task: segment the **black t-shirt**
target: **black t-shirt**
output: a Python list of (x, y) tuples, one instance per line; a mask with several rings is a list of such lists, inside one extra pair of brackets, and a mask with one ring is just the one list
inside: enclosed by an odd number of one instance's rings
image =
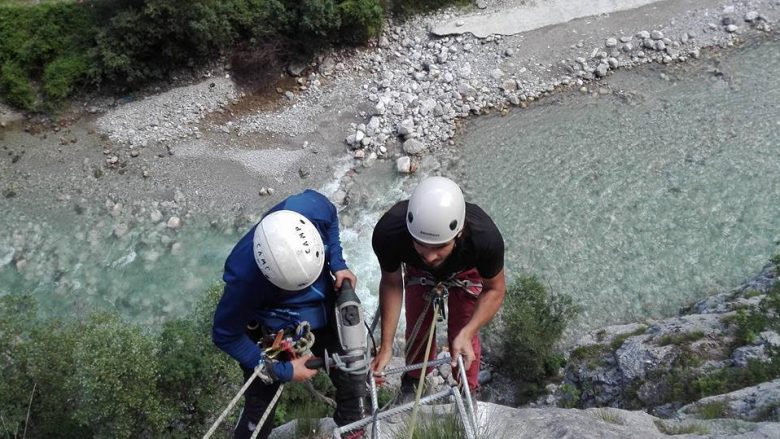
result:
[(436, 269), (427, 266), (414, 249), (413, 240), (406, 226), (406, 215), (408, 207), (408, 200), (396, 204), (380, 218), (373, 232), (372, 245), (383, 271), (393, 272), (399, 269), (401, 262), (429, 272), (441, 281), (455, 274), (468, 269), (476, 268), (482, 278), (492, 278), (500, 272), (504, 264), (504, 241), (498, 229), (490, 217), (478, 205), (466, 203), (465, 225), (461, 237), (456, 240), (455, 248), (448, 258)]

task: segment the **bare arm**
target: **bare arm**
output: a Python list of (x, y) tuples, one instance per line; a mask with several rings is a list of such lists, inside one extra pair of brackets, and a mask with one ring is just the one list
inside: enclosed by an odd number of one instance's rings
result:
[(504, 270), (503, 269), (495, 276), (488, 279), (483, 279), (483, 290), (479, 296), (475, 310), (469, 322), (463, 328), (453, 341), (452, 347), (453, 349), (452, 355), (454, 363), (458, 355), (462, 353), (464, 356), (465, 367), (468, 369), (471, 363), (475, 358), (471, 341), (481, 328), (491, 321), (500, 308), (503, 302), (506, 290)]
[(383, 269), (379, 287), (379, 296), (381, 315), (381, 340), (379, 353), (373, 362), (372, 369), (377, 373), (381, 372), (385, 367), (389, 361), (392, 355), (392, 348), (400, 316), (403, 299), (403, 281), (401, 267), (394, 272), (386, 272)]

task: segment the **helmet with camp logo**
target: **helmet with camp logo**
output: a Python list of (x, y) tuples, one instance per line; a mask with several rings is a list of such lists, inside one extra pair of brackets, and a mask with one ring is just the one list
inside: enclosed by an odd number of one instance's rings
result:
[(409, 200), (406, 221), (408, 230), (414, 239), (422, 243), (433, 245), (444, 244), (457, 236), (464, 226), (465, 216), (465, 202), (462, 191), (456, 183), (445, 177), (434, 176), (425, 179), (417, 186)]
[(289, 291), (296, 291), (301, 290), (309, 286), (319, 277), (324, 265), (324, 247), (321, 236), (315, 226), (304, 216), (296, 212), (288, 210), (279, 210), (271, 213), (264, 217), (256, 227), (253, 239), (253, 247), (255, 260), (262, 273), (268, 280), (281, 289)]

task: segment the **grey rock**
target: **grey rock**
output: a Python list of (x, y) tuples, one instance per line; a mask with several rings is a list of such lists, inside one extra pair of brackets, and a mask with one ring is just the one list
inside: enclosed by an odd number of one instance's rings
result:
[(306, 64), (298, 63), (291, 63), (287, 68), (288, 73), (292, 76), (297, 77), (301, 76), (303, 72), (306, 68)]
[(744, 16), (744, 21), (748, 22), (752, 22), (756, 21), (759, 17), (759, 13), (756, 11), (748, 11)]
[(725, 29), (728, 33), (734, 33), (738, 31), (738, 26), (737, 26), (733, 24), (730, 24), (726, 26)]
[(622, 51), (625, 52), (631, 52), (634, 48), (632, 44), (631, 43), (627, 43), (622, 46)]
[(621, 35), (620, 40), (623, 43), (627, 43), (633, 40), (631, 36), (622, 36)]
[(641, 31), (636, 34), (637, 38), (641, 39), (642, 40), (650, 38), (651, 36), (650, 32), (646, 31)]
[(616, 47), (617, 45), (617, 39), (612, 37), (609, 38), (608, 37), (605, 43), (605, 46), (609, 48)]
[(129, 231), (129, 227), (128, 225), (124, 223), (120, 223), (115, 225), (112, 232), (115, 237), (120, 239), (127, 235)]
[(396, 169), (398, 173), (405, 174), (411, 174), (411, 166), (412, 164), (410, 156), (402, 156), (396, 160)]
[(518, 88), (516, 80), (512, 79), (504, 80), (501, 86), (502, 90), (507, 91), (514, 91)]
[(461, 83), (458, 87), (458, 91), (461, 95), (465, 96), (469, 96), (473, 97), (477, 95), (477, 90), (473, 87), (467, 83)]
[(177, 216), (173, 216), (168, 219), (168, 220), (166, 224), (167, 227), (171, 229), (177, 229), (181, 227), (182, 223), (181, 219)]
[(504, 72), (502, 70), (498, 69), (492, 69), (489, 76), (495, 80), (497, 80), (503, 77), (504, 76)]
[(406, 153), (411, 155), (418, 154), (425, 150), (426, 148), (425, 144), (420, 141), (416, 139), (407, 139), (403, 144), (403, 149)]
[(650, 38), (651, 38), (654, 40), (660, 40), (664, 38), (664, 34), (661, 31), (657, 30), (652, 30), (650, 34)]
[(605, 63), (600, 63), (596, 68), (595, 73), (597, 77), (605, 77), (607, 74), (609, 69), (609, 65)]
[(399, 123), (397, 127), (397, 131), (400, 136), (406, 137), (410, 135), (414, 132), (415, 127), (413, 119), (409, 118)]
[(750, 360), (757, 360), (761, 362), (766, 362), (770, 361), (769, 357), (763, 344), (761, 345), (747, 346), (743, 346), (735, 349), (732, 355), (732, 361), (733, 365), (743, 368), (747, 367)]

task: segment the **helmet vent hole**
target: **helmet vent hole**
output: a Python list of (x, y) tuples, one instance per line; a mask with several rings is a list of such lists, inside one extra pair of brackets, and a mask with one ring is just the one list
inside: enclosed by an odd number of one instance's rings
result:
[(458, 222), (457, 220), (453, 220), (449, 225), (450, 230), (454, 231), (457, 228)]
[(318, 251), (315, 252), (315, 257), (319, 258), (320, 254), (320, 252)]
[(304, 220), (300, 219), (299, 218), (299, 222), (302, 224), (306, 224)]
[(412, 223), (414, 218), (412, 213), (410, 212), (409, 211), (407, 218), (409, 223)]

